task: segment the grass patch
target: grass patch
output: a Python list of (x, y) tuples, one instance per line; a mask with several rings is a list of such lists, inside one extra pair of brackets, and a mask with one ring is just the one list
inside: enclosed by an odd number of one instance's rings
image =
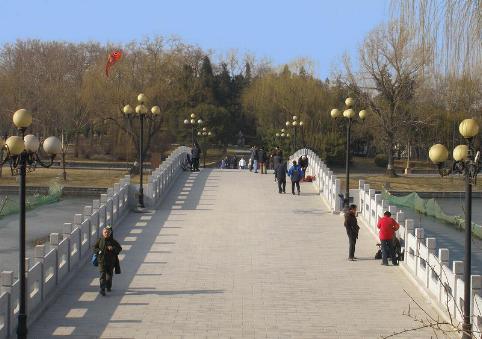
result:
[[(432, 176), (428, 177), (411, 177), (401, 176), (392, 178), (382, 175), (367, 175), (363, 176), (353, 175), (350, 178), (350, 188), (354, 189), (358, 188), (358, 183), (360, 179), (364, 180), (373, 189), (380, 190), (385, 187), (388, 182), (390, 191), (422, 192), (464, 191), (464, 179), (460, 177), (449, 176), (449, 177)], [(482, 191), (482, 182), (479, 181), (473, 188), (474, 191)], [(345, 187), (345, 178), (341, 174), (339, 177), (342, 187)]]
[[(54, 181), (65, 187), (94, 187), (107, 188), (118, 182), (125, 175), (129, 173), (125, 170), (103, 169), (99, 170), (89, 169), (67, 169), (67, 180), (64, 182), (62, 175), (62, 170), (57, 168), (53, 169), (38, 168), (33, 172), (27, 173), (27, 177), (26, 181), (28, 186), (50, 186)], [(12, 176), (8, 168), (4, 166), (0, 180), (0, 185), (5, 186), (18, 186), (18, 176)]]

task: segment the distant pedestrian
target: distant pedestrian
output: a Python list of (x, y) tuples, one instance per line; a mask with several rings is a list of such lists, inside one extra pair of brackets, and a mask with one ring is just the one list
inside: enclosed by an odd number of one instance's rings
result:
[(305, 155), (304, 155), (299, 158), (299, 164), (301, 167), (303, 171), (303, 179), (305, 178), (306, 168), (307, 170), (308, 164), (308, 157)]
[(279, 151), (280, 150), (275, 150), (273, 157), (272, 155), (273, 168), (275, 172), (275, 182), (276, 180), (276, 168), (282, 163), (283, 159)]
[(246, 167), (246, 161), (243, 156), (239, 161), (238, 168), (244, 170)]
[(287, 193), (285, 192), (286, 186), (286, 182), (287, 166), (287, 162), (281, 159), (280, 163), (275, 168), (275, 180), (277, 181), (278, 185), (278, 190), (280, 194), (283, 193)]
[(290, 176), (292, 185), (292, 194), (295, 195), (295, 187), (296, 185), (298, 195), (300, 195), (300, 180), (301, 180), (303, 176), (303, 172), (302, 171), (301, 166), (299, 166), (295, 160), (291, 163), (293, 164), (289, 170), (288, 171), (288, 176)]
[(259, 151), (256, 145), (252, 149), (251, 158), (252, 156), (253, 162), (253, 171), (254, 173), (258, 173), (258, 155)]
[(268, 159), (267, 154), (263, 147), (260, 147), (260, 148), (257, 153), (258, 166), (260, 170), (260, 174), (266, 174), (266, 162)]
[(345, 214), (345, 218), (344, 225), (345, 226), (349, 241), (349, 253), (348, 260), (353, 261), (357, 259), (355, 256), (355, 248), (358, 235), (360, 227), (358, 226), (356, 214), (357, 209), (356, 205), (353, 204), (349, 206), (348, 210)]
[(102, 231), (102, 237), (98, 239), (94, 247), (94, 252), (97, 256), (98, 264), (100, 275), (100, 294), (105, 297), (105, 291), (110, 292), (112, 287), (112, 282), (114, 269), (116, 265), (116, 260), (118, 260), (118, 254), (121, 252), (122, 248), (118, 242), (112, 237), (110, 229), (106, 227)]
[(400, 227), (398, 223), (391, 217), (391, 213), (389, 211), (385, 211), (383, 216), (378, 222), (377, 226), (379, 230), (379, 237), (381, 242), (382, 260), (382, 265), (388, 265), (388, 257), (391, 257), (392, 263), (394, 265), (398, 265), (397, 258), (397, 254), (393, 245), (393, 240), (395, 233)]
[(199, 162), (201, 153), (202, 153), (200, 148), (197, 142), (193, 145), (193, 146), (191, 150), (191, 156), (193, 165), (192, 166), (192, 171), (199, 171)]

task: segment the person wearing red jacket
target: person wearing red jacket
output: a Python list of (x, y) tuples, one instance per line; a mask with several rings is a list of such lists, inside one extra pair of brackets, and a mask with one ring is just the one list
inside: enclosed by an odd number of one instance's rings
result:
[(379, 230), (379, 237), (381, 242), (382, 258), (382, 265), (388, 265), (388, 256), (390, 256), (392, 261), (392, 265), (398, 265), (396, 254), (393, 248), (393, 238), (396, 232), (399, 228), (399, 224), (391, 217), (391, 213), (389, 211), (385, 211), (383, 216), (378, 222), (377, 226)]

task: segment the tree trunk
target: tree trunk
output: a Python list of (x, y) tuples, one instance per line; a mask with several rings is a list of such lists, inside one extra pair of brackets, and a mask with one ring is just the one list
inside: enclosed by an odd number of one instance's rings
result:
[(390, 144), (387, 152), (388, 160), (388, 162), (386, 171), (386, 175), (390, 177), (394, 177), (397, 176), (395, 172), (394, 165), (394, 161), (393, 146), (394, 145)]

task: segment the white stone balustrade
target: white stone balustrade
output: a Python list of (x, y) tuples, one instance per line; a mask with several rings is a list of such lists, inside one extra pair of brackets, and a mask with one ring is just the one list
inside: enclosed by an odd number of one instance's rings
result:
[[(48, 245), (37, 245), (34, 250), (34, 261), (26, 259), (27, 281), (27, 308), (29, 324), (34, 321), (61, 288), (65, 287), (69, 281), (85, 263), (90, 261), (93, 246), (100, 235), (100, 230), (106, 226), (116, 227), (129, 212), (129, 206), (135, 206), (134, 202), (130, 203), (129, 189), (136, 190), (138, 185), (131, 185), (131, 177), (127, 175), (117, 183), (98, 199), (93, 200), (92, 205), (81, 207), (83, 213), (75, 214), (72, 223), (64, 223), (62, 234), (56, 233), (51, 233)], [(186, 147), (178, 147), (152, 174), (145, 186), (145, 190), (148, 194), (149, 206), (156, 206), (161, 200), (181, 171), (181, 165), (190, 149)], [(14, 278), (13, 272), (9, 271), (0, 272), (0, 339), (4, 339), (15, 334), (17, 323), (17, 317), (19, 301), (19, 280)]]

